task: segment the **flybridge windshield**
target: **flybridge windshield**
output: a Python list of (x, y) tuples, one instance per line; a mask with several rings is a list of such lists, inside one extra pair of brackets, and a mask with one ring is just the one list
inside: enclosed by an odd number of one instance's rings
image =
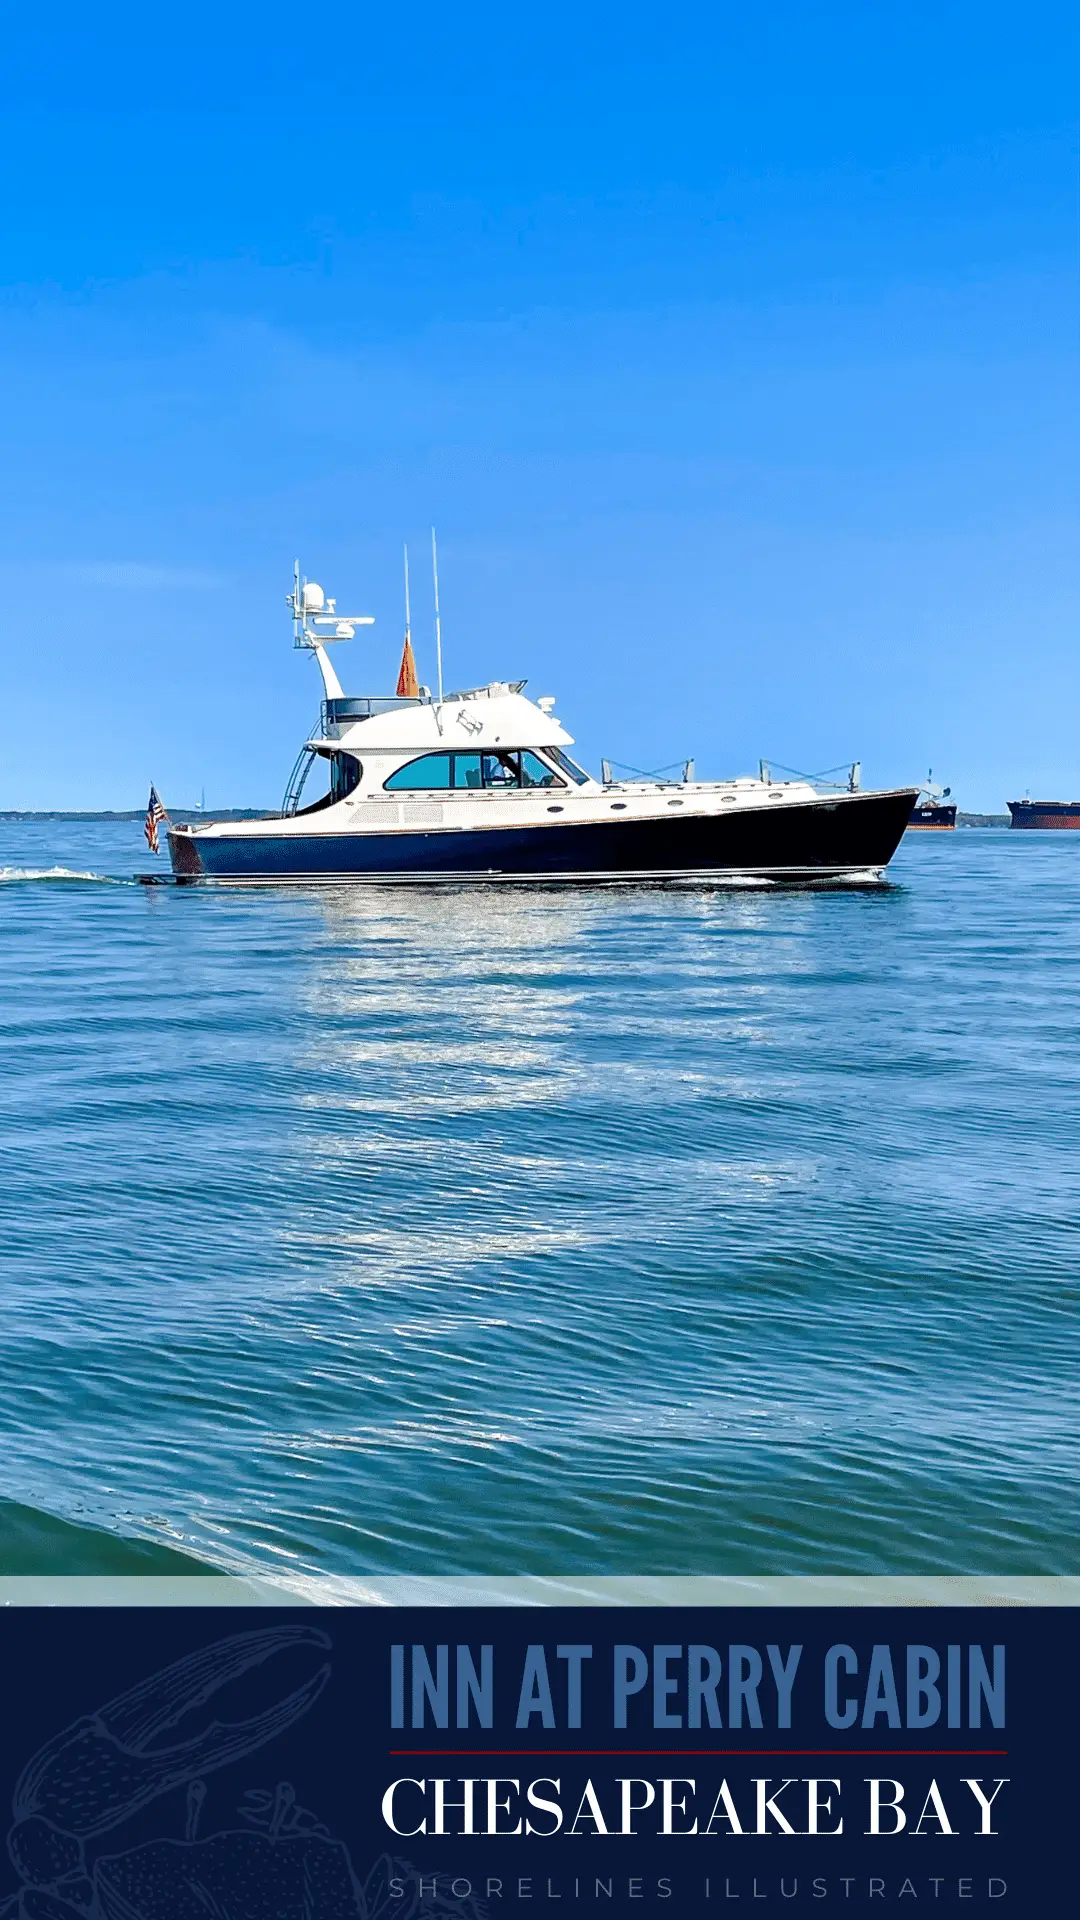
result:
[[(438, 753), (426, 754), (398, 769), (383, 783), (386, 790), (462, 790), (538, 788), (562, 787), (565, 782), (533, 752), (522, 750), (491, 753)], [(582, 778), (575, 770), (573, 778)]]

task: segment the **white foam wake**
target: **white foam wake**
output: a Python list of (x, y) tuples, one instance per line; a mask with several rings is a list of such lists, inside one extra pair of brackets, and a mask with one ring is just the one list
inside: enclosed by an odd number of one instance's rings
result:
[(54, 881), (79, 882), (92, 882), (104, 884), (125, 884), (120, 880), (92, 872), (69, 869), (57, 866), (52, 868), (0, 867), (0, 884), (7, 883)]

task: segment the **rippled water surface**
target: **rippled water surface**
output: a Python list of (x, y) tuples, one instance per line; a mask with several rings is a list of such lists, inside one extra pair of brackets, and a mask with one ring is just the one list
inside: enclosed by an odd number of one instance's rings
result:
[(879, 892), (147, 890), (124, 882), (148, 863), (136, 824), (2, 823), (0, 831), (0, 1572), (66, 1559), (70, 1520), (189, 1550), (221, 1566), (367, 1572), (1078, 1572), (1077, 1144), (1080, 1118), (1080, 836), (972, 830), (909, 838)]

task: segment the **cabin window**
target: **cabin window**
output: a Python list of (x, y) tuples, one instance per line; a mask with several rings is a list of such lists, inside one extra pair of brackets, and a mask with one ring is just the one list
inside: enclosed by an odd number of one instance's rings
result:
[(452, 785), (452, 757), (448, 752), (425, 755), (397, 769), (383, 784), (386, 790), (419, 789), (449, 789)]
[(523, 787), (540, 787), (544, 788), (561, 787), (565, 784), (551, 769), (532, 752), (524, 751), (521, 755), (521, 783)]
[(330, 756), (330, 795), (333, 802), (342, 800), (359, 785), (362, 775), (362, 764), (353, 754), (338, 752)]
[(470, 790), (479, 790), (483, 783), (482, 757), (478, 754), (465, 754), (459, 753), (453, 756), (454, 772), (453, 784), (455, 789)]
[(517, 754), (506, 753), (484, 755), (482, 759), (482, 774), (484, 787), (491, 789), (516, 789), (520, 783), (519, 758)]
[(558, 788), (566, 784), (537, 755), (529, 751), (507, 751), (488, 753), (445, 753), (424, 755), (396, 770), (384, 783), (386, 790), (449, 789), (462, 792), (486, 790), (503, 791), (521, 788)]
[(585, 772), (558, 746), (552, 746), (544, 749), (550, 758), (563, 774), (575, 784), (586, 784), (591, 777)]

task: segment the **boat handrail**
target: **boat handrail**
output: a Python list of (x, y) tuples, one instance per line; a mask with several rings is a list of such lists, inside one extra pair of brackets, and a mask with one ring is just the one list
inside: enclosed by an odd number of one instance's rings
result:
[(445, 694), (441, 703), (434, 699), (426, 687), (416, 696), (363, 695), (329, 697), (322, 701), (320, 713), (320, 731), (323, 738), (335, 738), (333, 730), (341, 726), (394, 711), (423, 706), (468, 702), (486, 698), (501, 698), (521, 692), (526, 684), (525, 679), (517, 682), (498, 682), (482, 688)]
[(495, 682), (479, 688), (444, 693), (441, 704), (457, 703), (485, 699), (494, 699), (505, 698), (508, 694), (519, 695), (527, 684), (526, 678), (515, 682)]
[[(808, 773), (774, 761), (762, 759), (759, 766), (759, 775), (764, 784), (773, 784), (778, 776), (771, 769), (778, 768), (780, 774), (789, 776), (798, 782), (803, 782), (821, 792), (858, 792), (861, 787), (861, 762), (843, 763), (816, 773)], [(831, 777), (839, 774), (843, 775), (842, 780)]]
[(282, 819), (295, 815), (299, 811), (301, 795), (308, 776), (317, 756), (311, 747), (305, 742), (298, 755), (290, 776), (280, 810)]

